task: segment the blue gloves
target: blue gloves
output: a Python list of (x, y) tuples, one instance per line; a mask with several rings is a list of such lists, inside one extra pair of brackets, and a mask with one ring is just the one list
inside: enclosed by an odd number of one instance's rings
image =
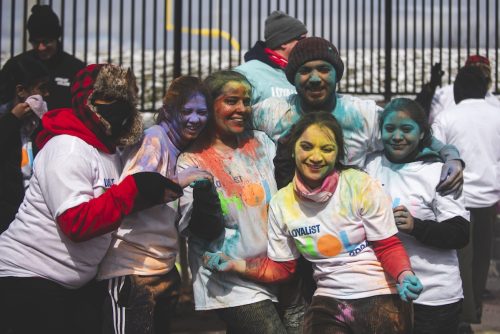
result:
[(399, 284), (397, 284), (397, 289), (401, 299), (407, 302), (417, 299), (423, 289), (423, 286), (417, 276), (413, 274), (407, 274)]

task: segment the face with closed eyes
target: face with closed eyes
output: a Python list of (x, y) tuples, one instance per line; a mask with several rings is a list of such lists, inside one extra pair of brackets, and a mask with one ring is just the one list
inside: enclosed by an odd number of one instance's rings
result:
[(382, 125), (382, 140), (386, 157), (392, 162), (401, 163), (411, 162), (418, 153), (419, 142), (423, 139), (424, 135), (421, 131), (417, 123), (411, 118), (407, 112), (403, 111), (393, 111), (386, 115)]
[(225, 84), (220, 95), (214, 100), (214, 111), (215, 131), (218, 136), (231, 136), (241, 134), (245, 129), (245, 125), (251, 114), (250, 97), (251, 88), (245, 82), (231, 81)]
[(313, 124), (308, 127), (297, 140), (294, 147), (294, 154), (297, 171), (300, 175), (305, 183), (312, 189), (318, 188), (326, 177), (333, 171), (336, 161), (338, 153), (338, 148), (334, 134), (329, 128), (323, 127)]

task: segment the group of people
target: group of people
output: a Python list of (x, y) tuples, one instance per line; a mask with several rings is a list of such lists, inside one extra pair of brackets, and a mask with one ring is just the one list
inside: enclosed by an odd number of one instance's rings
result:
[[(138, 89), (132, 71), (112, 64), (95, 64), (81, 67), (71, 79), (70, 105), (56, 106), (44, 103), (52, 93), (54, 73), (36, 48), (59, 44), (60, 28), (58, 21), (30, 30), (32, 61), (19, 56), (6, 63), (0, 75), (3, 87), (14, 83), (0, 119), (2, 152), (9, 152), (9, 163), (2, 163), (2, 222), (5, 231), (0, 235), (0, 333), (167, 333), (179, 298), (181, 279), (176, 266), (180, 234), (188, 240), (188, 256), (196, 310), (215, 310), (229, 333), (457, 333), (461, 321), (478, 322), (485, 275), (479, 278), (469, 259), (484, 255), (485, 220), (491, 230), (495, 204), (500, 198), (500, 153), (494, 144), (500, 140), (500, 109), (484, 101), (488, 88), (488, 78), (475, 62), (460, 69), (453, 88), (455, 106), (441, 112), (430, 126), (428, 111), (413, 99), (395, 98), (382, 109), (375, 102), (335, 92), (345, 68), (335, 45), (321, 37), (308, 37), (304, 23), (277, 10), (266, 19), (265, 41), (259, 41), (245, 56), (246, 62), (232, 70), (216, 71), (204, 79), (184, 75), (172, 81), (156, 114), (156, 124), (144, 131), (136, 105)], [(53, 18), (50, 7), (35, 5), (27, 27), (41, 11)], [(462, 308), (471, 303), (475, 319), (464, 318)], [(14, 202), (3, 182), (18, 192)], [(45, 36), (36, 35), (51, 27)], [(457, 248), (466, 255), (457, 257)]]

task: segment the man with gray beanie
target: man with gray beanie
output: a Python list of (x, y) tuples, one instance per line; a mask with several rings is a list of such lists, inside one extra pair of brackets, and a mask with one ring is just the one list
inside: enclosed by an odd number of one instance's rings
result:
[(280, 11), (274, 11), (268, 17), (265, 22), (265, 28), (264, 33), (265, 41), (259, 41), (244, 55), (245, 63), (236, 67), (235, 70), (245, 75), (253, 86), (252, 99), (251, 103), (254, 104), (271, 96), (278, 97), (285, 97), (296, 92), (294, 86), (287, 81), (284, 70), (287, 66), (289, 54), (299, 40), (305, 37), (307, 33), (307, 28), (301, 21)]
[[(253, 106), (253, 127), (267, 133), (278, 145), (278, 151), (275, 160), (278, 187), (286, 186), (293, 179), (294, 163), (281, 149), (286, 141), (287, 134), (292, 125), (306, 112), (326, 111), (330, 112), (336, 117), (343, 129), (346, 151), (344, 164), (364, 167), (367, 154), (375, 151), (382, 150), (381, 136), (379, 126), (379, 113), (383, 110), (371, 100), (363, 100), (353, 96), (337, 94), (336, 89), (337, 83), (341, 80), (344, 70), (344, 65), (336, 48), (331, 42), (319, 37), (309, 37), (299, 41), (291, 53), (285, 70), (288, 81), (295, 86), (297, 93), (284, 98), (271, 97)], [(440, 154), (445, 162), (437, 190), (446, 194), (460, 191), (463, 182), (462, 173), (463, 168), (456, 148), (445, 145), (434, 139), (432, 149)]]
[[(36, 4), (31, 9), (31, 14), (27, 22), (27, 29), (29, 33), (29, 40), (33, 47), (33, 49), (22, 53), (13, 58), (8, 60), (4, 67), (8, 68), (7, 64), (17, 58), (33, 58), (43, 63), (48, 69), (51, 76), (50, 95), (46, 100), (49, 110), (66, 107), (71, 107), (71, 100), (70, 85), (76, 73), (86, 65), (83, 62), (63, 51), (60, 40), (62, 33), (62, 29), (58, 18), (49, 5), (40, 5)], [(2, 78), (3, 72), (3, 68), (0, 74), (0, 79)]]

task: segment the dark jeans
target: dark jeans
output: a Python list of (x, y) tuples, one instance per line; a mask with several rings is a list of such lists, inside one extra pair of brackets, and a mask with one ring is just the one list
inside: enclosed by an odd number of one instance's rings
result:
[(31, 278), (1, 277), (0, 282), (0, 333), (26, 334), (39, 333), (55, 334), (78, 333), (92, 334), (99, 332), (100, 324), (100, 313), (95, 311), (99, 309), (102, 301), (102, 295), (97, 283), (93, 282), (82, 288), (75, 290), (68, 289), (48, 280), (41, 278)]
[(458, 250), (458, 256), (464, 295), (462, 315), (462, 321), (473, 323), (480, 323), (482, 312), (482, 295), (486, 286), (487, 277), (490, 263), (493, 234), (493, 230), (496, 214), (496, 206), (482, 208), (468, 208), (471, 214), (470, 235), (470, 239), (468, 245), (462, 249)]
[(445, 305), (433, 306), (414, 304), (414, 334), (428, 334), (457, 333), (460, 320), (460, 316), (462, 308), (462, 301)]
[(336, 333), (363, 334), (367, 333), (396, 334), (411, 333), (412, 329), (412, 304), (402, 301), (398, 295), (380, 295), (366, 298), (348, 300), (344, 299), (342, 300), (324, 296), (314, 296), (310, 305), (305, 314), (304, 327), (304, 333), (309, 334), (331, 334)]
[(215, 310), (217, 314), (226, 324), (227, 327), (226, 334), (287, 334), (286, 330), (279, 316), (276, 306), (271, 300), (265, 300), (259, 302), (240, 306), (220, 309)]
[(103, 308), (103, 333), (117, 333), (121, 334), (132, 333), (137, 334), (141, 333), (148, 334), (158, 333), (165, 334), (170, 332), (170, 321), (174, 313), (180, 293), (181, 279), (175, 266), (171, 271), (164, 275), (147, 276), (131, 275), (117, 277), (106, 281), (108, 286), (108, 293)]

